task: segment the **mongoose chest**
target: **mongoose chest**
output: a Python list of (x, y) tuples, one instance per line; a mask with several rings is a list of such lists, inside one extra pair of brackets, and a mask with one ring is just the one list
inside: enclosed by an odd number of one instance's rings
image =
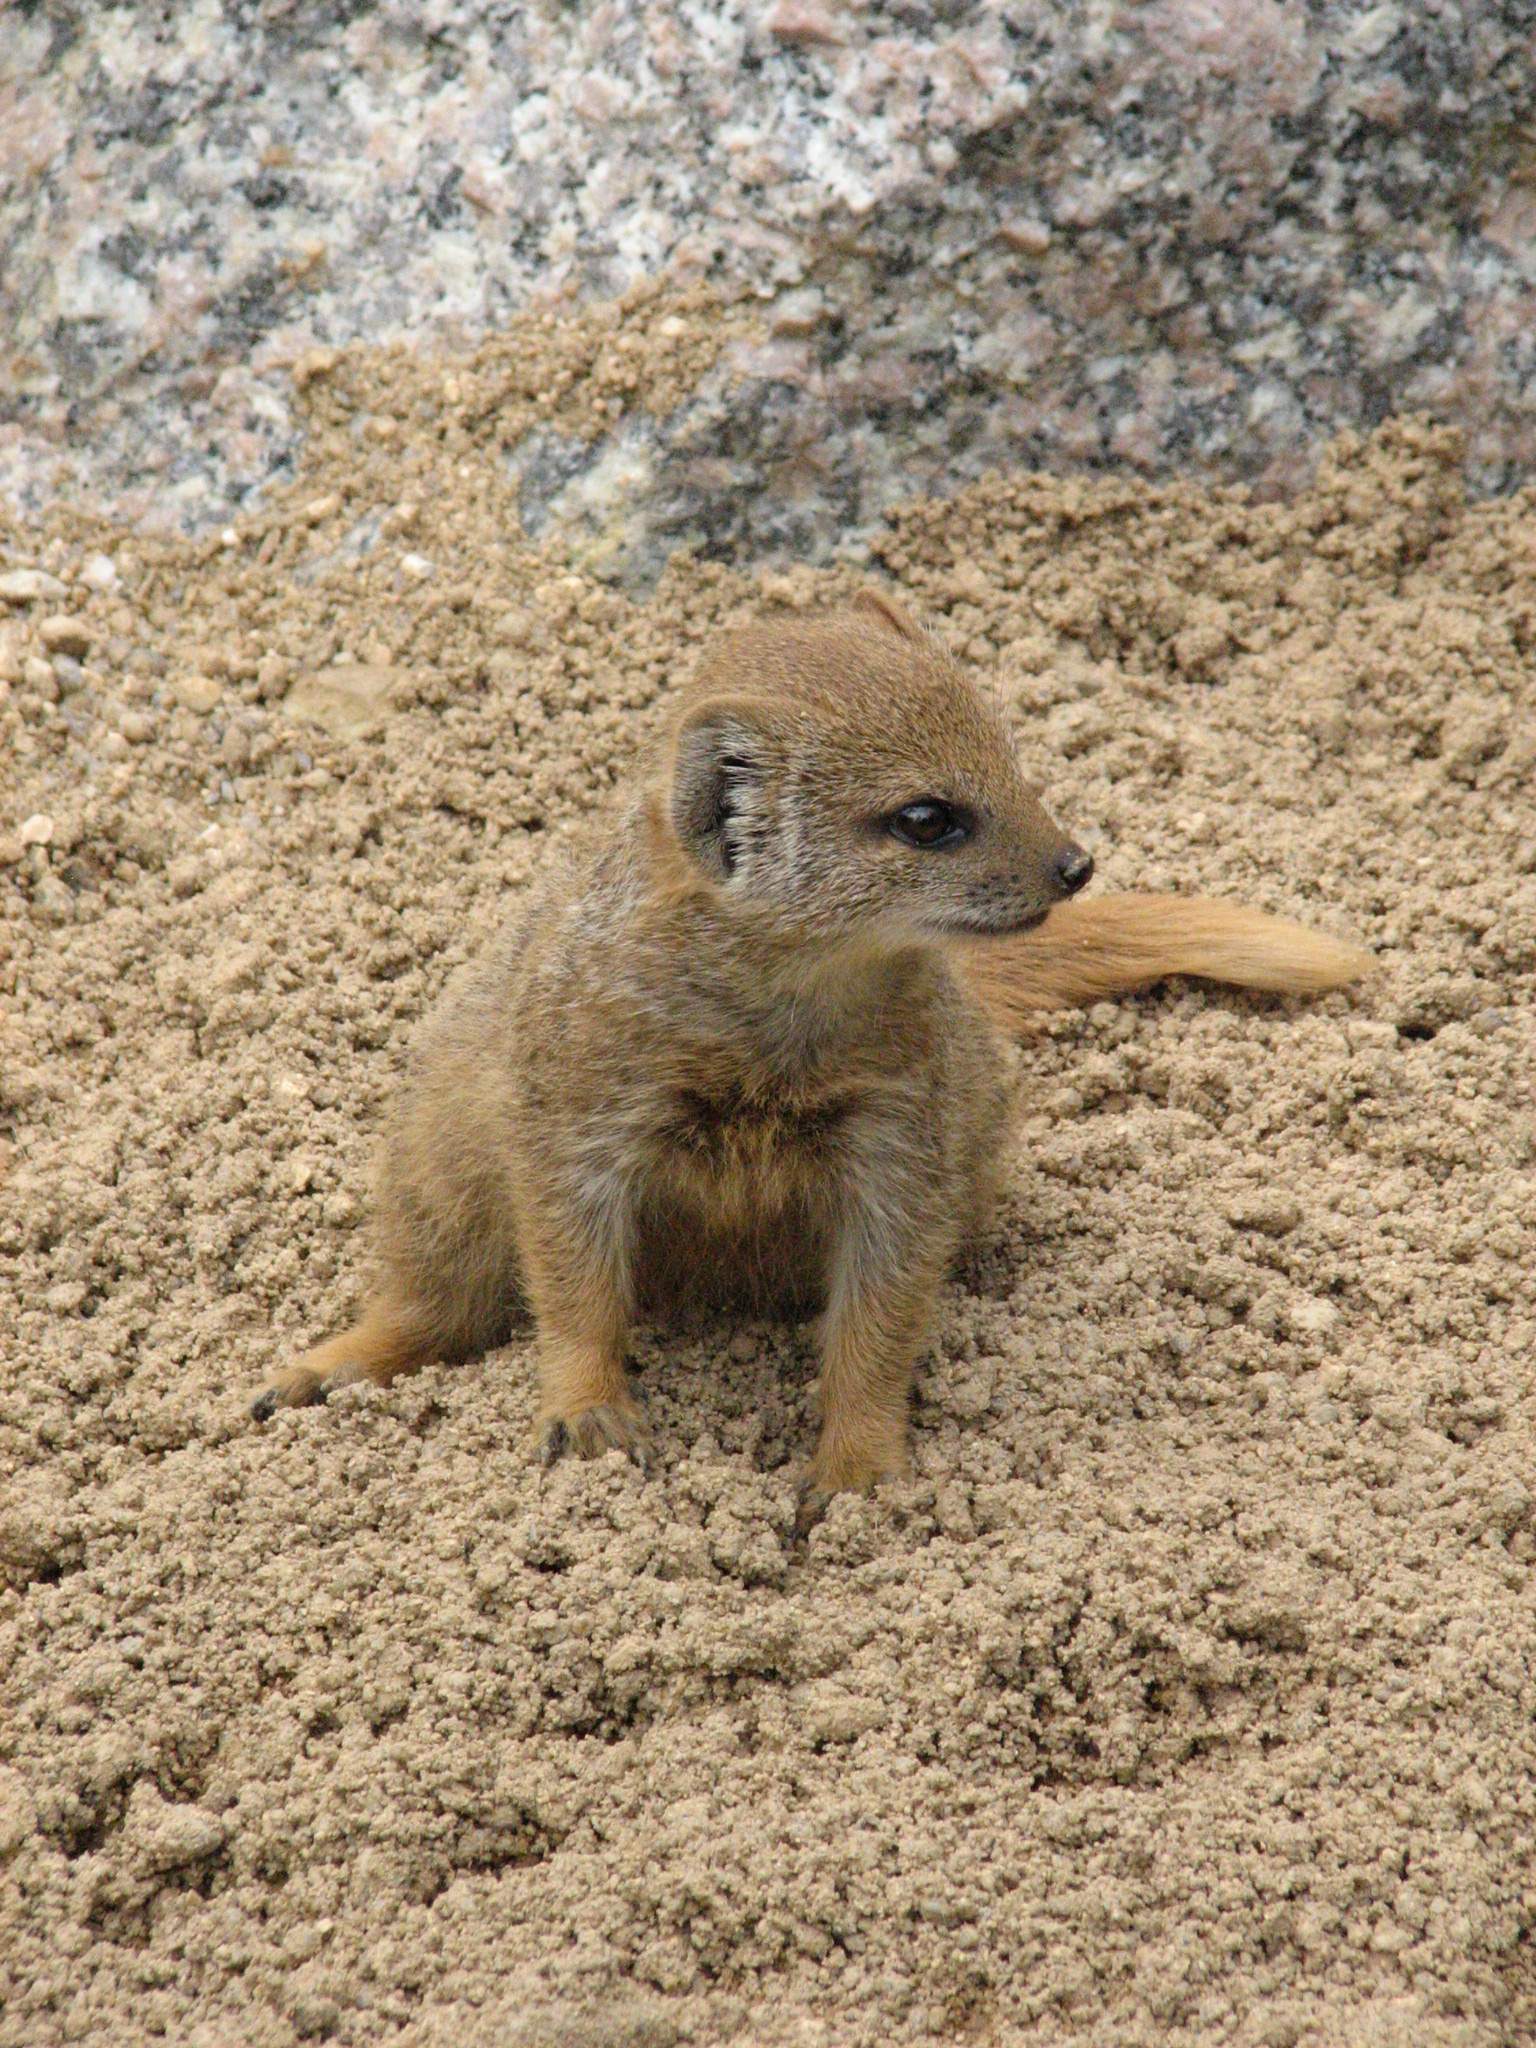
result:
[(669, 1118), (662, 1132), (663, 1170), (673, 1200), (693, 1208), (710, 1227), (741, 1228), (765, 1215), (804, 1205), (835, 1169), (839, 1136), (856, 1104), (842, 1092), (800, 1101), (792, 1097), (755, 1096), (740, 1088), (707, 1090), (680, 1089), (671, 1097)]

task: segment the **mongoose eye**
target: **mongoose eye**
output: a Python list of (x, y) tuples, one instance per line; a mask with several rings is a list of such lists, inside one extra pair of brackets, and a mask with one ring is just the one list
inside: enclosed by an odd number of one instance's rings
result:
[(942, 799), (924, 798), (903, 806), (883, 821), (891, 835), (906, 845), (923, 850), (945, 850), (962, 844), (972, 835), (975, 821), (968, 812)]

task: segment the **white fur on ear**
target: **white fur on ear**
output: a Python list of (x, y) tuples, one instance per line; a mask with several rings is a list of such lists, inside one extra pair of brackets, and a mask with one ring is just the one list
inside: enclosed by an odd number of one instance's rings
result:
[(711, 699), (691, 710), (678, 733), (675, 750), (670, 812), (678, 839), (701, 865), (724, 881), (734, 874), (750, 821), (759, 809), (765, 736), (755, 708), (739, 699)]

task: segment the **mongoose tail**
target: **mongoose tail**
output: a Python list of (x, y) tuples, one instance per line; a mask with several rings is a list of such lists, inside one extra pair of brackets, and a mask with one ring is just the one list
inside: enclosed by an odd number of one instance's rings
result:
[(1217, 900), (1166, 895), (1126, 894), (1058, 903), (1038, 926), (1014, 933), (951, 942), (955, 967), (999, 1025), (1015, 1030), (1041, 1012), (1075, 1006), (1143, 989), (1170, 975), (1185, 975), (1273, 994), (1316, 994), (1362, 978), (1374, 961), (1363, 949), (1275, 917)]

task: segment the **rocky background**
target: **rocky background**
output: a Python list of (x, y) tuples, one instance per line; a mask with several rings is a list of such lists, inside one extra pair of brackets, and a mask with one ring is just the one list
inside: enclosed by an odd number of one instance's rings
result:
[(195, 527), (220, 522), (292, 461), (297, 432), (286, 370), (312, 344), (482, 336), (543, 299), (613, 297), (643, 276), (714, 287), (755, 314), (688, 402), (663, 419), (614, 414), (592, 439), (537, 428), (510, 450), (530, 534), (607, 519), (620, 499), (635, 530), (617, 573), (649, 581), (681, 540), (723, 557), (853, 554), (883, 506), (1000, 468), (1191, 470), (1276, 490), (1298, 482), (1327, 436), (1418, 407), (1465, 427), (1468, 482), (1496, 493), (1529, 474), (1536, 441), (1536, 14), (1530, 0), (1466, 4), (1054, 4), (1054, 0), (612, 6), (218, 0), (111, 8), (48, 0), (7, 9), (0, 65), (1, 485), (25, 505), (78, 480), (128, 514)]

